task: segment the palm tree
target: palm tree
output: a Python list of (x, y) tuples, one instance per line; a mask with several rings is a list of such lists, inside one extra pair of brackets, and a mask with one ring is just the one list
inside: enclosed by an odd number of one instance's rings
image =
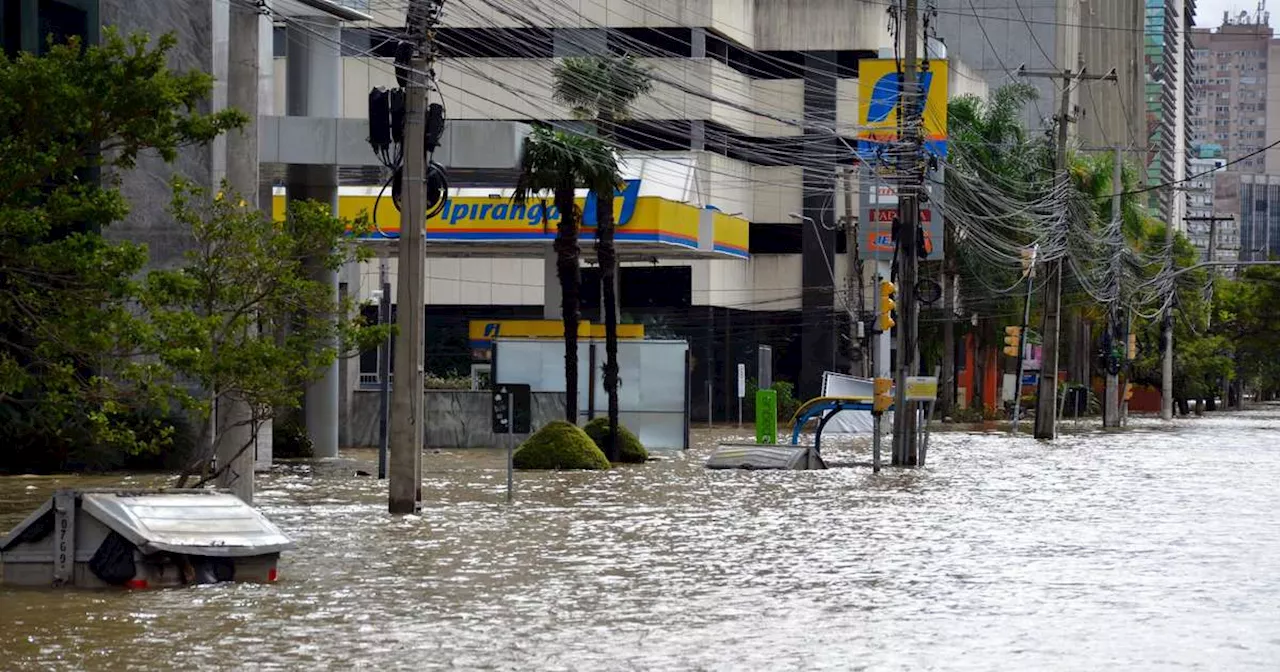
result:
[(513, 202), (524, 206), (536, 193), (552, 191), (554, 205), (560, 214), (553, 246), (557, 256), (557, 275), (561, 288), (565, 347), (566, 403), (566, 420), (577, 424), (578, 374), (577, 337), (580, 316), (580, 286), (578, 230), (581, 214), (575, 200), (575, 191), (580, 185), (595, 190), (604, 185), (610, 187), (618, 182), (618, 168), (613, 151), (598, 139), (536, 126), (525, 142)]
[[(593, 57), (565, 58), (554, 67), (554, 95), (557, 100), (570, 106), (580, 118), (593, 120), (598, 136), (612, 147), (616, 137), (616, 123), (629, 116), (630, 108), (636, 99), (650, 90), (652, 86), (648, 71), (629, 56), (603, 58)], [(616, 185), (621, 181), (615, 176), (612, 182), (593, 189), (596, 195), (596, 252), (601, 271), (606, 342), (606, 355), (603, 369), (605, 390), (607, 395), (609, 428), (605, 448), (606, 456), (612, 461), (618, 460), (617, 437), (619, 419), (617, 343), (617, 298), (616, 293), (617, 257), (615, 243), (614, 200)]]
[[(1003, 190), (1037, 181), (1027, 175), (1037, 166), (1045, 165), (1042, 144), (1029, 139), (1021, 120), (1025, 105), (1038, 97), (1037, 89), (1025, 82), (1001, 86), (985, 99), (970, 95), (951, 100), (948, 106), (949, 142), (949, 163), (957, 169), (979, 177)], [(968, 287), (1006, 286), (1016, 279), (1015, 271), (993, 267), (980, 258), (971, 258), (967, 246), (958, 244), (955, 222), (947, 221), (945, 230), (947, 257), (944, 263), (949, 288), (958, 283)], [(953, 291), (947, 291), (942, 376), (943, 381), (953, 381), (955, 374), (954, 320)], [(975, 334), (978, 354), (983, 353), (983, 342), (994, 343), (996, 325), (990, 320), (984, 320)], [(984, 312), (995, 314), (1006, 313), (1011, 306), (1005, 297), (992, 297)], [(942, 391), (943, 414), (949, 412), (954, 402), (952, 384), (946, 384)], [(981, 395), (984, 357), (979, 356), (975, 366), (975, 388)], [(1010, 197), (1025, 199), (1031, 194), (1017, 193)]]

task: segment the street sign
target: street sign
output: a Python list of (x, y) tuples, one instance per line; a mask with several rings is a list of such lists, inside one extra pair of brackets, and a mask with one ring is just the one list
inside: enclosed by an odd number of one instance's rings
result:
[(929, 376), (927, 377), (907, 377), (905, 383), (905, 401), (933, 401), (937, 398), (938, 386), (938, 377)]
[(740, 400), (746, 396), (746, 369), (745, 364), (739, 363), (737, 366), (737, 395)]
[(1023, 374), (1022, 383), (1023, 387), (1037, 385), (1039, 381), (1039, 374), (1035, 372)]
[(527, 384), (495, 384), (493, 388), (492, 426), (494, 434), (528, 434), (531, 430), (531, 387)]

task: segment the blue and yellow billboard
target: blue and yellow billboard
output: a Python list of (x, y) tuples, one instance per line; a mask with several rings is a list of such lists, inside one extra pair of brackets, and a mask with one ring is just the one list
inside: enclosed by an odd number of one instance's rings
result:
[[(867, 59), (859, 61), (858, 131), (859, 152), (874, 153), (877, 144), (897, 141), (900, 132), (899, 119), (901, 92), (901, 78), (896, 60), (891, 59)], [(943, 157), (947, 149), (947, 107), (949, 87), (949, 68), (946, 60), (929, 60), (927, 71), (920, 77), (924, 93), (923, 122), (923, 138), (926, 150)]]
[[(653, 196), (640, 196), (640, 180), (630, 180), (616, 193), (615, 204), (616, 239), (620, 244), (635, 243), (659, 244), (740, 258), (748, 257), (748, 221), (715, 210)], [(450, 196), (438, 215), (427, 220), (425, 227), (427, 243), (512, 243), (552, 241), (561, 214), (550, 199), (535, 199), (524, 205), (515, 205), (507, 195)], [(396, 239), (400, 233), (400, 215), (388, 192), (379, 200), (375, 192), (365, 188), (355, 190), (342, 188), (339, 198), (339, 216), (353, 219), (363, 212), (373, 214), (376, 206), (376, 230), (369, 238)], [(593, 241), (595, 237), (595, 197), (589, 195), (575, 199), (583, 214), (580, 240)], [(275, 218), (283, 219), (286, 198), (277, 194), (274, 204)]]

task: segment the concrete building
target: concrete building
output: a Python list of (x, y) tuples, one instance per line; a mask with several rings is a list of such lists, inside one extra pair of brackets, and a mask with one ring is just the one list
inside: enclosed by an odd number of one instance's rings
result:
[[(703, 417), (709, 397), (717, 419), (735, 409), (735, 364), (753, 361), (757, 342), (775, 347), (775, 376), (798, 383), (798, 394), (817, 394), (822, 370), (847, 370), (850, 348), (844, 287), (847, 270), (846, 240), (835, 224), (844, 211), (844, 189), (839, 186), (836, 164), (853, 158), (837, 135), (850, 141), (858, 124), (858, 62), (889, 46), (883, 2), (713, 2), (700, 9), (654, 0), (602, 3), (536, 5), (525, 0), (466, 0), (450, 3), (445, 25), (438, 33), (443, 57), (436, 70), (451, 123), (548, 120), (574, 125), (573, 114), (550, 96), (551, 68), (557, 56), (624, 52), (638, 55), (654, 73), (655, 91), (641, 101), (618, 135), (645, 186), (750, 221), (749, 258), (663, 259), (624, 257), (620, 284), (623, 317), (654, 333), (687, 339), (693, 348), (693, 407)], [(546, 292), (555, 285), (543, 253), (443, 256), (428, 249), (428, 368), (435, 373), (465, 373), (474, 362), (468, 331), (470, 320), (558, 318), (558, 298)], [(345, 25), (342, 30), (342, 117), (365, 118), (369, 89), (395, 86), (390, 51), (404, 19), (402, 2), (371, 5), (374, 22)], [(343, 276), (349, 292), (366, 298), (379, 285), (376, 261)], [(985, 93), (986, 81), (952, 61), (951, 94)], [(343, 169), (340, 183), (368, 188), (384, 178), (374, 169)], [(584, 270), (584, 318), (595, 318), (597, 272), (589, 264)], [(287, 23), (276, 31), (277, 82), (288, 68), (290, 42)], [(468, 172), (451, 170), (452, 186), (464, 190), (482, 188)], [(350, 380), (377, 381), (371, 356)], [(284, 92), (276, 85), (276, 107), (287, 105)], [(458, 191), (457, 199), (483, 196), (475, 191)]]
[[(1195, 79), (1196, 86), (1200, 93), (1192, 114), (1192, 141), (1200, 150), (1231, 162), (1228, 170), (1241, 173), (1280, 172), (1280, 148), (1249, 157), (1280, 137), (1280, 109), (1268, 104), (1268, 90), (1280, 90), (1280, 75), (1271, 65), (1280, 63), (1280, 41), (1274, 38), (1266, 16), (1244, 14), (1237, 16), (1223, 15), (1223, 25), (1217, 28), (1197, 28), (1191, 34), (1200, 67)], [(1275, 89), (1270, 86), (1273, 79), (1278, 81)]]
[(1280, 108), (1269, 97), (1269, 92), (1280, 91), (1280, 40), (1275, 37), (1266, 12), (1242, 14), (1224, 14), (1221, 27), (1193, 30), (1192, 37), (1202, 67), (1196, 82), (1203, 92), (1192, 117), (1193, 141), (1202, 156), (1212, 156), (1227, 163), (1225, 170), (1215, 176), (1215, 209), (1219, 215), (1234, 215), (1239, 238), (1239, 258), (1243, 260), (1263, 259), (1280, 253), (1280, 149), (1265, 149), (1269, 145), (1280, 140)]
[(1238, 220), (1212, 222), (1200, 219), (1227, 214), (1221, 212), (1217, 206), (1215, 195), (1218, 177), (1222, 174), (1225, 160), (1220, 158), (1195, 158), (1190, 161), (1190, 178), (1186, 185), (1187, 215), (1189, 219), (1186, 233), (1191, 242), (1200, 252), (1202, 260), (1210, 260), (1210, 250), (1214, 250), (1212, 260), (1226, 261), (1239, 259), (1240, 250), (1240, 229)]
[[(937, 36), (948, 44), (949, 53), (974, 69), (992, 89), (1018, 79), (1016, 72), (1022, 65), (1032, 71), (1060, 71), (1078, 68), (1082, 62), (1088, 73), (1101, 74), (1115, 68), (1118, 82), (1083, 82), (1070, 92), (1070, 104), (1079, 120), (1071, 129), (1077, 147), (1089, 151), (1107, 151), (1116, 146), (1132, 148), (1145, 146), (1146, 138), (1142, 107), (1143, 74), (1142, 43), (1143, 12), (1138, 3), (1067, 0), (1049, 0), (1045, 2), (938, 0)], [(1045, 128), (1058, 112), (1062, 79), (1024, 78), (1039, 90), (1039, 99), (1028, 108), (1025, 121), (1029, 129)]]
[[(1195, 0), (1146, 0), (1144, 28), (1145, 114), (1148, 136), (1142, 146), (1147, 167), (1147, 184), (1180, 184), (1188, 175), (1192, 129), (1190, 120), (1198, 94), (1194, 81), (1197, 62), (1191, 44), (1190, 33), (1194, 25)], [(1176, 230), (1185, 231), (1186, 203), (1185, 191), (1179, 189), (1161, 188), (1152, 191), (1152, 207), (1161, 220), (1171, 223)]]

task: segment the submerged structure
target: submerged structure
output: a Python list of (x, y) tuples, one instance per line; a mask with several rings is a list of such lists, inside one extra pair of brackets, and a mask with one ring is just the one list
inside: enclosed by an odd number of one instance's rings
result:
[(0, 540), (0, 584), (36, 587), (50, 586), (150, 588), (233, 581), (272, 582), (278, 578), (277, 564), (281, 551), (294, 549), (294, 543), (257, 511), (229, 493), (210, 490), (125, 491), (111, 490), (60, 490)]

